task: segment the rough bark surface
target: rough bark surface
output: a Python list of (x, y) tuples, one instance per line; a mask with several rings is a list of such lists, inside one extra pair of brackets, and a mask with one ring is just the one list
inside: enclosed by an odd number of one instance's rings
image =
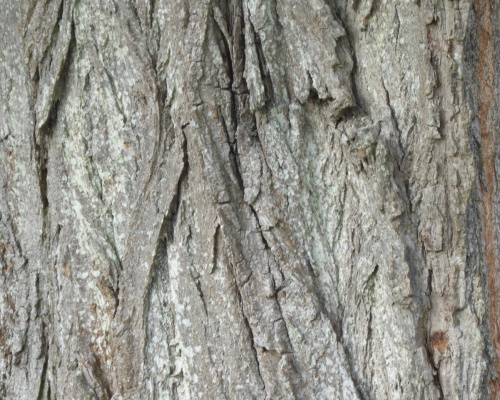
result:
[(500, 2), (496, 0), (108, 0), (0, 0), (0, 189), (0, 399), (500, 399), (500, 34)]

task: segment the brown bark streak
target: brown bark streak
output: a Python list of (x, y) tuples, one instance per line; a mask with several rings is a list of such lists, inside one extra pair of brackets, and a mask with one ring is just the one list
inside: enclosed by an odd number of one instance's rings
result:
[(497, 146), (496, 132), (494, 130), (493, 112), (495, 103), (494, 94), (495, 73), (492, 16), (492, 6), (490, 0), (476, 0), (474, 5), (478, 20), (478, 33), (479, 41), (477, 71), (479, 79), (478, 92), (479, 118), (481, 141), (482, 173), (485, 179), (480, 181), (481, 201), (483, 221), (489, 295), (489, 325), (491, 338), (496, 357), (494, 365), (497, 376), (490, 383), (490, 399), (500, 399), (500, 330), (498, 317), (500, 313), (499, 301), (498, 276), (499, 267), (497, 253), (497, 240), (495, 232), (495, 223), (494, 196), (496, 191), (495, 154)]

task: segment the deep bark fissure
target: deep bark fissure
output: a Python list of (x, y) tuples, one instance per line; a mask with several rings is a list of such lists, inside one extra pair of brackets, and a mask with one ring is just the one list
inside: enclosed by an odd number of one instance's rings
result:
[(195, 276), (191, 270), (191, 277), (196, 287), (200, 299), (202, 303), (204, 312), (207, 317), (209, 315), (207, 306), (205, 298), (199, 277)]
[[(253, 332), (250, 324), (245, 312), (244, 307), (243, 299), (241, 293), (241, 289), (235, 274), (235, 268), (233, 264), (229, 261), (229, 270), (233, 279), (233, 284), (240, 308), (242, 318), (248, 335), (250, 340), (252, 353), (253, 353), (257, 369), (258, 374), (261, 381), (263, 390), (267, 394), (266, 386), (261, 367), (257, 350), (257, 345), (255, 344)], [(241, 283), (241, 287), (245, 286)]]
[(258, 64), (261, 76), (262, 81), (264, 86), (265, 104), (268, 105), (275, 103), (275, 96), (274, 89), (271, 77), (268, 69), (266, 64), (264, 52), (262, 48), (261, 40), (258, 32), (256, 32), (252, 22), (250, 20), (250, 25), (251, 31), (254, 35), (254, 41), (258, 59)]
[(401, 165), (405, 157), (406, 153), (405, 147), (403, 146), (402, 139), (402, 133), (400, 129), (398, 119), (395, 112), (394, 108), (391, 103), (390, 96), (383, 79), (382, 79), (381, 83), (384, 90), (385, 94), (386, 103), (389, 109), (392, 123), (394, 127), (399, 147), (402, 154), (401, 156), (396, 158), (399, 167)]
[(49, 349), (47, 346), (47, 348), (44, 355), (44, 360), (40, 378), (39, 388), (37, 398), (37, 400), (41, 400), (44, 399), (44, 395), (45, 395), (44, 391), (46, 383), (47, 383), (47, 375), (49, 356)]
[[(56, 127), (58, 121), (57, 117), (61, 99), (63, 98), (66, 87), (66, 76), (69, 72), (71, 65), (73, 56), (76, 46), (75, 23), (72, 15), (71, 17), (70, 30), (70, 40), (63, 60), (61, 69), (57, 73), (56, 79), (51, 88), (51, 101), (46, 119), (42, 121), (35, 120), (35, 126), (34, 139), (35, 152), (38, 158), (38, 170), (40, 197), (41, 197), (43, 218), (42, 241), (46, 240), (50, 230), (49, 221), (49, 214), (48, 185), (47, 181), (48, 171), (48, 162), (49, 140)], [(64, 1), (62, 0), (56, 25), (62, 21), (63, 5)], [(38, 92), (40, 83), (34, 82), (34, 93)]]
[(171, 201), (169, 206), (168, 211), (165, 217), (167, 221), (166, 233), (168, 241), (172, 241), (174, 238), (174, 228), (177, 218), (178, 212), (180, 207), (182, 194), (182, 187), (184, 183), (188, 181), (189, 168), (189, 164), (188, 147), (187, 138), (183, 130), (182, 135), (183, 139), (182, 146), (183, 156), (182, 160), (183, 166), (177, 182), (174, 196)]

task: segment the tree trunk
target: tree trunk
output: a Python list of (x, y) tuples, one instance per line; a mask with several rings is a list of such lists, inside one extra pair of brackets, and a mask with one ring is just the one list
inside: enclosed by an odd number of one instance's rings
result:
[(1, 67), (0, 164), (0, 398), (13, 399), (500, 399), (500, 28), (500, 0), (417, 0), (411, 1), (349, 0), (0, 0)]

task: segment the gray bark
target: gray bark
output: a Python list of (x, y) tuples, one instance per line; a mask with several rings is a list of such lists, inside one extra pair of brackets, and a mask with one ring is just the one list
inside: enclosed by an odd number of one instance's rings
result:
[(500, 173), (500, 1), (496, 0), (417, 0), (413, 1), (347, 0), (0, 0), (1, 68), (0, 127), (0, 399), (500, 399), (500, 192), (497, 185)]

